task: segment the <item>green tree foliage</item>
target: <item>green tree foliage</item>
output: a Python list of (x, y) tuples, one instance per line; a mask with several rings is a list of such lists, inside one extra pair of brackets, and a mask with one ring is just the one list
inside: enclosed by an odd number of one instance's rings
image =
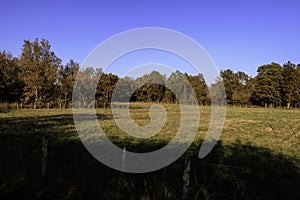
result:
[(0, 53), (0, 102), (6, 102), (10, 103), (14, 102), (18, 102), (21, 96), (23, 87), (23, 82), (21, 78), (21, 73), (18, 58), (14, 58), (11, 53), (8, 53), (4, 51)]
[(34, 103), (35, 107), (38, 102), (43, 104), (48, 103), (57, 99), (57, 80), (58, 70), (61, 64), (61, 60), (57, 57), (53, 51), (51, 51), (51, 47), (48, 41), (44, 39), (40, 40), (36, 39), (32, 42), (28, 40), (24, 40), (20, 62), (22, 69), (22, 73), (24, 80), (25, 85), (24, 90), (23, 97), (22, 101), (26, 103)]
[[(168, 78), (156, 71), (150, 73), (134, 79), (129, 77), (121, 78), (111, 73), (107, 74), (100, 69), (90, 67), (80, 70), (80, 65), (71, 59), (67, 64), (63, 66), (60, 60), (51, 49), (49, 42), (44, 39), (39, 40), (35, 39), (34, 41), (24, 40), (21, 56), (15, 59), (11, 54), (4, 51), (0, 53), (0, 103), (6, 103), (21, 102), (24, 104), (29, 104), (43, 108), (49, 105), (55, 107), (62, 107), (66, 108), (71, 107), (72, 98), (72, 94), (76, 93), (73, 106), (86, 107), (96, 106), (97, 107), (109, 107), (113, 93), (118, 97), (114, 100), (122, 102), (129, 100), (134, 101), (165, 103), (176, 103), (180, 102), (188, 104), (194, 104), (196, 103), (204, 105), (212, 103), (217, 104), (232, 104), (244, 105), (249, 104), (269, 107), (278, 106), (284, 106), (288, 108), (300, 107), (300, 64), (296, 65), (291, 62), (287, 62), (282, 66), (276, 63), (267, 64), (259, 67), (256, 76), (252, 78), (242, 71), (234, 72), (229, 69), (220, 72), (220, 77), (211, 85), (206, 85), (204, 78), (202, 74), (192, 75), (178, 71), (173, 72)], [(119, 82), (118, 89), (114, 91), (117, 82)], [(191, 96), (194, 91), (196, 99)], [(223, 102), (225, 95), (227, 102)]]
[[(105, 108), (110, 106), (112, 96), (113, 92), (115, 86), (118, 81), (118, 76), (115, 75), (111, 73), (107, 74), (102, 74), (97, 86), (96, 94), (97, 104), (99, 107), (103, 107)], [(99, 74), (98, 75), (99, 77)]]
[(134, 91), (136, 84), (135, 80), (129, 77), (125, 77), (123, 78), (119, 78), (118, 81), (118, 86), (114, 91), (114, 101), (121, 102), (128, 102), (128, 100), (130, 101), (134, 101), (136, 100), (132, 98), (132, 95)]
[(284, 105), (289, 109), (291, 106), (294, 107), (295, 107), (299, 97), (299, 87), (300, 83), (299, 79), (300, 75), (299, 70), (297, 70), (296, 65), (290, 62), (287, 63), (283, 65), (282, 74), (283, 78), (282, 89), (282, 97)]
[(250, 78), (246, 73), (239, 71), (236, 74), (235, 72), (235, 76), (236, 82), (235, 80), (235, 85), (231, 100), (232, 103), (237, 104), (244, 105), (249, 103), (249, 99), (250, 99), (253, 88), (252, 85), (252, 81), (251, 83)]
[(276, 106), (280, 106), (282, 102), (281, 99), (281, 91), (283, 80), (282, 72), (282, 68), (279, 64), (275, 63), (265, 65), (261, 66), (257, 69), (258, 74), (255, 78), (255, 87), (252, 95), (253, 103), (263, 106), (269, 106), (271, 107)]
[(74, 83), (73, 90), (72, 95), (73, 93), (73, 102), (72, 102), (74, 107), (85, 108), (90, 108), (96, 104), (95, 99), (95, 93), (97, 97), (97, 91), (98, 93), (99, 89), (96, 90), (97, 85), (97, 81), (101, 75), (102, 74), (102, 70), (96, 70), (92, 67), (88, 67), (83, 70), (78, 71), (76, 75), (76, 82)]
[(251, 96), (251, 94), (253, 87), (251, 87), (250, 82), (250, 78), (246, 73), (239, 71), (235, 73), (232, 70), (228, 69), (227, 70), (221, 71), (220, 75), (221, 77), (220, 82), (222, 79), (225, 89), (227, 103), (232, 104), (240, 104), (238, 105), (244, 104), (248, 104)]
[(214, 105), (225, 105), (227, 104), (226, 97), (226, 93), (225, 88), (223, 83), (222, 78), (218, 77), (215, 82), (210, 87), (209, 93), (210, 97), (210, 103), (212, 103)]
[(136, 83), (139, 88), (135, 92), (134, 97), (137, 101), (152, 102), (162, 102), (163, 100), (166, 88), (165, 86), (166, 76), (162, 75), (158, 72), (154, 71), (149, 74), (146, 74), (142, 77), (140, 77), (136, 79)]
[(172, 72), (172, 73), (167, 80), (166, 86), (170, 89), (167, 94), (169, 95), (165, 97), (167, 98), (165, 99), (170, 99), (172, 103), (174, 102), (178, 103), (178, 101), (181, 97), (181, 93), (183, 90), (183, 83), (182, 79), (184, 79), (184, 74), (177, 70), (174, 72)]
[(300, 107), (300, 64), (298, 64), (296, 69), (297, 69), (296, 73), (298, 74), (296, 81), (296, 82), (298, 86), (296, 88), (296, 92), (295, 99), (297, 108), (298, 107)]
[(195, 76), (190, 75), (186, 74), (184, 75), (188, 78), (187, 79), (195, 93), (195, 96), (196, 94), (198, 100), (198, 104), (203, 105), (207, 105), (209, 100), (208, 93), (208, 87), (206, 84), (205, 80), (203, 76), (203, 74), (199, 73), (201, 74), (199, 74)]
[(61, 95), (61, 98), (60, 98), (63, 103), (65, 108), (69, 106), (72, 100), (72, 97), (73, 87), (77, 73), (79, 69), (79, 64), (75, 62), (71, 59), (66, 65), (67, 66), (61, 66), (59, 72), (59, 79)]
[(222, 78), (225, 89), (227, 102), (231, 103), (231, 102), (233, 95), (234, 92), (238, 84), (238, 81), (237, 76), (232, 70), (228, 69), (227, 70), (221, 71), (220, 74), (221, 78)]

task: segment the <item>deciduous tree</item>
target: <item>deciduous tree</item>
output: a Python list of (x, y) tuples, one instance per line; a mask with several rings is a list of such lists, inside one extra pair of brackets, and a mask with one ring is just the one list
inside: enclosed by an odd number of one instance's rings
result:
[(11, 53), (8, 53), (4, 51), (0, 53), (0, 102), (8, 102), (6, 103), (18, 102), (22, 93), (23, 88), (24, 86), (23, 82), (21, 78), (21, 73), (18, 59), (13, 57)]
[(23, 96), (23, 101), (26, 103), (34, 103), (34, 107), (36, 107), (37, 103), (40, 102), (44, 104), (56, 99), (58, 94), (57, 93), (57, 87), (56, 87), (58, 75), (58, 70), (61, 63), (61, 59), (59, 59), (51, 49), (51, 47), (48, 41), (44, 39), (39, 40), (35, 39), (32, 43), (28, 40), (24, 40), (20, 61), (22, 68), (22, 73), (24, 80), (25, 86)]

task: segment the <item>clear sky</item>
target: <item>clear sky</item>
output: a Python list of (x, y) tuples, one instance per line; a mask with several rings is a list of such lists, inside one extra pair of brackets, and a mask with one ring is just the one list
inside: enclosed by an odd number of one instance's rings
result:
[(0, 50), (8, 50), (16, 56), (20, 55), (23, 39), (46, 38), (52, 46), (52, 50), (66, 63), (69, 59), (73, 59), (77, 62), (81, 63), (91, 50), (102, 41), (114, 34), (133, 28), (146, 27), (164, 27), (179, 31), (193, 38), (205, 48), (220, 69), (242, 70), (252, 76), (256, 74), (256, 70), (260, 65), (272, 62), (284, 63), (290, 60), (294, 63), (300, 63), (300, 1), (294, 0), (207, 0), (188, 0), (184, 1), (170, 0), (130, 0), (66, 1), (31, 1), (0, 0), (0, 20), (1, 24), (0, 37)]

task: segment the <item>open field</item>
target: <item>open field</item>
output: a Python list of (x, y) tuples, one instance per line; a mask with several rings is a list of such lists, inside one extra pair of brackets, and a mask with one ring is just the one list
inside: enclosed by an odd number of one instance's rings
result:
[[(184, 163), (187, 156), (191, 158), (191, 167), (188, 199), (300, 199), (300, 110), (267, 109), (263, 108), (227, 108), (227, 115), (223, 131), (218, 143), (208, 156), (200, 160), (197, 156), (199, 148), (208, 128), (210, 120), (210, 107), (200, 107), (201, 118), (199, 130), (194, 142), (185, 155), (166, 168), (154, 172), (143, 174), (133, 174), (121, 173), (105, 166), (92, 157), (80, 142), (74, 126), (71, 110), (11, 110), (0, 114), (0, 199), (9, 199), (17, 197), (21, 199), (161, 199), (182, 199)], [(110, 109), (97, 109), (97, 115), (99, 123), (106, 134), (116, 145), (134, 152), (145, 152), (157, 149), (167, 144), (174, 136), (178, 129), (180, 120), (180, 113), (178, 105), (165, 105), (168, 117), (165, 126), (157, 135), (147, 139), (137, 139), (123, 133), (117, 126), (112, 116)], [(131, 107), (130, 112), (132, 119), (139, 125), (147, 125), (150, 121), (148, 110), (150, 104), (134, 103)], [(42, 153), (41, 148), (41, 142), (44, 135), (48, 140), (47, 173), (43, 176), (41, 172)]]

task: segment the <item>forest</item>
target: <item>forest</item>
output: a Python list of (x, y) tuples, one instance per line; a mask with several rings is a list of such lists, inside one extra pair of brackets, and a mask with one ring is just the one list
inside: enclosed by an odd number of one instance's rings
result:
[[(129, 98), (131, 102), (178, 103), (178, 98), (174, 93), (175, 90), (185, 98), (189, 98), (190, 89), (184, 82), (178, 81), (181, 78), (185, 78), (193, 90), (197, 98), (198, 102), (191, 102), (187, 99), (183, 100), (189, 103), (198, 103), (201, 105), (209, 105), (214, 94), (210, 94), (209, 91), (217, 91), (221, 84), (224, 83), (227, 105), (253, 106), (268, 107), (283, 107), (288, 109), (300, 107), (300, 64), (295, 64), (290, 61), (288, 61), (282, 65), (274, 62), (257, 67), (257, 76), (251, 77), (244, 72), (240, 71), (235, 72), (230, 69), (221, 70), (219, 78), (211, 85), (207, 85), (202, 74), (192, 75), (178, 71), (174, 72), (168, 77), (155, 71), (138, 78), (123, 77), (110, 73), (106, 74), (99, 68), (94, 68), (93, 66), (81, 68), (79, 64), (71, 59), (67, 64), (63, 65), (61, 59), (51, 50), (51, 46), (47, 40), (43, 39), (35, 39), (34, 41), (24, 40), (20, 57), (15, 57), (8, 51), (4, 51), (0, 52), (0, 101), (1, 107), (14, 108), (72, 108), (72, 95), (73, 89), (79, 91), (85, 91), (85, 88), (76, 88), (74, 84), (76, 76), (80, 83), (80, 87), (91, 87), (90, 82), (101, 76), (96, 88), (94, 105), (97, 107), (109, 107), (113, 91), (118, 80), (124, 88), (119, 96), (121, 101)], [(143, 83), (140, 87), (130, 94), (130, 88)], [(82, 98), (82, 104), (87, 104), (88, 100)], [(171, 92), (170, 87), (173, 87)]]

